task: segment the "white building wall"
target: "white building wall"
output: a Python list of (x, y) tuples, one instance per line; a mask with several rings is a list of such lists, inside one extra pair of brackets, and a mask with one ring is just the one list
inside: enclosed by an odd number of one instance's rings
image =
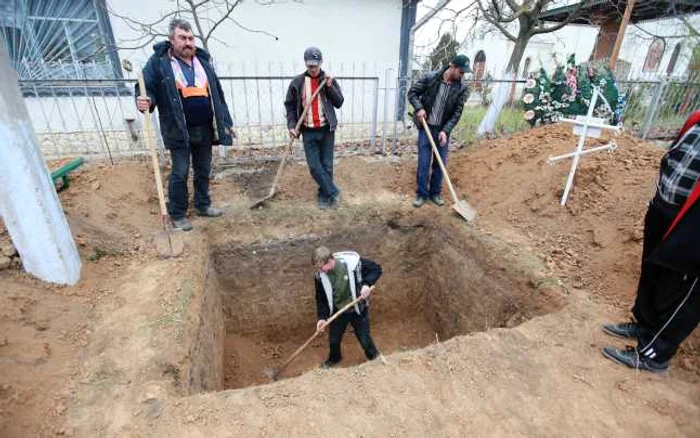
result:
[[(597, 29), (584, 26), (571, 25), (553, 33), (538, 35), (530, 40), (520, 64), (518, 75), (522, 74), (525, 61), (528, 57), (531, 59), (529, 72), (543, 67), (548, 71), (552, 70), (556, 64), (565, 62), (568, 55), (574, 53), (578, 62), (588, 60), (595, 44)], [(483, 49), (486, 54), (486, 71), (496, 78), (502, 77), (513, 49), (514, 44), (498, 32), (493, 32), (482, 38), (463, 41), (460, 52), (466, 54), (473, 61), (478, 51)]]
[[(687, 71), (695, 41), (688, 37), (689, 30), (677, 19), (664, 19), (641, 23), (637, 25), (629, 26), (620, 51), (620, 59), (631, 63), (630, 79), (653, 79), (661, 75), (665, 76), (676, 43), (681, 43), (681, 51), (671, 76), (682, 78), (686, 77)], [(654, 39), (653, 35), (663, 36), (666, 43), (662, 59), (657, 70), (652, 72), (644, 72), (643, 69), (649, 48)], [(687, 17), (692, 26), (696, 29), (700, 29), (700, 14), (696, 14)]]
[[(322, 50), (325, 60), (324, 68), (338, 75), (362, 74), (364, 64), (365, 74), (375, 74), (388, 68), (395, 68), (398, 63), (402, 0), (305, 0), (301, 2), (286, 1), (264, 6), (254, 2), (243, 2), (234, 10), (233, 19), (250, 29), (261, 30), (277, 36), (277, 40), (266, 34), (249, 32), (228, 21), (219, 26), (214, 33), (216, 40), (210, 40), (210, 48), (220, 75), (288, 74), (297, 73), (303, 70), (303, 50), (313, 44)], [(117, 15), (125, 15), (143, 22), (154, 21), (171, 10), (174, 2), (166, 0), (109, 0), (110, 7)], [(125, 21), (112, 14), (111, 21), (118, 46), (127, 47), (129, 41), (139, 35)], [(127, 58), (140, 64), (144, 63), (152, 52), (150, 45), (144, 50), (119, 50), (120, 59)], [(166, 34), (167, 21), (158, 30)], [(211, 19), (216, 19), (216, 15), (212, 12)]]

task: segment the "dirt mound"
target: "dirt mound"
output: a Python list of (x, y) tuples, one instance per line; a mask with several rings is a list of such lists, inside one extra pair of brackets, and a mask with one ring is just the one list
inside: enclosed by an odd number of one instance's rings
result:
[[(461, 435), (466, 430), (501, 435), (577, 435), (583, 423), (592, 435), (697, 435), (699, 410), (697, 334), (689, 341), (667, 377), (636, 373), (611, 364), (600, 356), (601, 345), (621, 345), (600, 332), (601, 322), (624, 316), (636, 288), (645, 205), (653, 192), (661, 149), (627, 136), (619, 137), (617, 151), (584, 156), (567, 207), (557, 204), (571, 162), (547, 163), (547, 156), (573, 151), (576, 139), (566, 127), (541, 127), (507, 139), (483, 141), (451, 155), (448, 167), (457, 188), (480, 211), (475, 228), (432, 204), (417, 210), (410, 206), (415, 188), (415, 157), (354, 156), (337, 160), (336, 175), (344, 196), (341, 209), (322, 212), (315, 208), (316, 188), (302, 160), (290, 165), (280, 181), (280, 197), (261, 210), (249, 210), (250, 201), (268, 190), (277, 163), (249, 164), (235, 168), (213, 183), (213, 199), (228, 210), (222, 219), (193, 218), (195, 231), (182, 235), (188, 248), (182, 257), (160, 262), (153, 251), (151, 234), (160, 227), (156, 194), (149, 162), (127, 162), (114, 166), (89, 165), (74, 174), (71, 187), (59, 195), (83, 257), (83, 279), (76, 287), (50, 287), (15, 270), (0, 272), (0, 361), (0, 436), (74, 436), (327, 435), (329, 429), (344, 435)], [(387, 266), (385, 299), (378, 298), (373, 329), (392, 351), (387, 364), (373, 363), (327, 371), (314, 370), (273, 385), (227, 391), (196, 393), (217, 388), (214, 374), (228, 374), (228, 387), (258, 382), (261, 359), (246, 363), (249, 357), (269, 358), (271, 367), (283, 360), (307, 333), (286, 343), (239, 334), (247, 327), (245, 320), (225, 337), (216, 335), (214, 328), (232, 324), (237, 297), (260, 321), (272, 308), (262, 295), (299, 299), (273, 315), (279, 319), (299, 310), (299, 318), (288, 318), (285, 335), (294, 334), (291, 325), (313, 324), (312, 295), (306, 260), (282, 262), (320, 239), (332, 240), (354, 244)], [(446, 312), (444, 307), (464, 308), (464, 302), (444, 299), (483, 281), (464, 256), (471, 249), (453, 245), (456, 237), (479, 240), (478, 257), (488, 258), (488, 278), (512, 278), (516, 286), (461, 296), (476, 313)], [(271, 275), (251, 251), (283, 248), (285, 256), (272, 256), (270, 264), (288, 264), (284, 279), (269, 280), (267, 289), (237, 288), (235, 282), (252, 282), (252, 274)], [(424, 239), (415, 244), (391, 239), (404, 224), (424, 224)], [(419, 319), (402, 318), (396, 297), (416, 298), (427, 315)], [(312, 352), (291, 375), (301, 373), (319, 359)], [(363, 227), (373, 230), (354, 240), (345, 235)], [(352, 366), (354, 341), (347, 333), (348, 361)], [(228, 312), (228, 319), (206, 317), (215, 309)], [(323, 354), (326, 342), (320, 339), (310, 350)], [(532, 295), (533, 309), (523, 305), (524, 291)], [(403, 254), (423, 248), (423, 259)], [(494, 297), (503, 305), (488, 307), (483, 304)], [(413, 284), (423, 277), (420, 296)], [(225, 258), (231, 248), (241, 257)], [(217, 275), (222, 284), (208, 288)], [(402, 257), (411, 269), (402, 273)], [(496, 325), (504, 328), (472, 333)], [(248, 377), (242, 369), (257, 370)], [(421, 350), (401, 351), (429, 344)]]

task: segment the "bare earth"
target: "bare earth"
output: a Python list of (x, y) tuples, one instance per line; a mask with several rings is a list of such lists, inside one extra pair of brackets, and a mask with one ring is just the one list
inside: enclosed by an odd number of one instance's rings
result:
[[(322, 213), (315, 206), (315, 187), (303, 162), (291, 165), (281, 181), (279, 199), (263, 209), (249, 210), (250, 201), (265, 193), (274, 171), (274, 162), (235, 167), (212, 185), (213, 198), (228, 211), (224, 219), (193, 219), (195, 231), (185, 234), (186, 251), (179, 259), (157, 260), (152, 236), (159, 228), (158, 205), (147, 162), (126, 162), (113, 167), (92, 165), (76, 175), (70, 188), (59, 194), (83, 259), (83, 280), (75, 287), (50, 287), (13, 268), (0, 273), (0, 437), (51, 436), (466, 436), (700, 436), (700, 335), (693, 333), (665, 375), (653, 375), (616, 366), (600, 355), (601, 346), (626, 344), (600, 332), (605, 321), (627, 319), (639, 271), (643, 217), (652, 192), (662, 150), (625, 135), (614, 153), (598, 153), (584, 157), (566, 208), (557, 204), (571, 162), (547, 163), (547, 157), (572, 150), (576, 142), (565, 127), (544, 127), (506, 139), (488, 141), (452, 153), (448, 167), (460, 196), (468, 199), (480, 212), (473, 227), (447, 209), (428, 205), (416, 211), (411, 206), (415, 184), (415, 157), (350, 157), (336, 162), (337, 179), (343, 190), (343, 207)], [(316, 369), (326, 352), (325, 335), (313, 343), (278, 383), (269, 384), (264, 371), (275, 368), (314, 331), (313, 287), (307, 249), (322, 241), (339, 250), (352, 245), (385, 267), (373, 304), (373, 333), (385, 360), (365, 363), (352, 333), (346, 333), (344, 366), (331, 370)], [(0, 228), (0, 240), (9, 238)]]

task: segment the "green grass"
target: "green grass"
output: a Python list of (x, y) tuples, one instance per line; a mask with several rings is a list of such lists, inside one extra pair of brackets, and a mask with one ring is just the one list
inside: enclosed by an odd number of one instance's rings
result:
[[(481, 106), (466, 106), (459, 123), (452, 133), (452, 137), (457, 144), (467, 145), (474, 141), (476, 137), (476, 131), (488, 108)], [(498, 136), (511, 134), (528, 129), (529, 125), (523, 117), (523, 111), (519, 109), (510, 107), (504, 107), (498, 117), (494, 131)]]

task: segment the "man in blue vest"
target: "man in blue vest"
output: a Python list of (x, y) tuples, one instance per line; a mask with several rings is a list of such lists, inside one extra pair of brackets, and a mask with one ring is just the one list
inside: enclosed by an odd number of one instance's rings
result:
[[(212, 206), (209, 190), (212, 156), (212, 145), (231, 145), (235, 135), (232, 129), (232, 121), (219, 80), (212, 67), (209, 53), (195, 46), (194, 36), (190, 24), (183, 19), (173, 19), (169, 26), (169, 39), (154, 45), (154, 52), (143, 70), (147, 97), (138, 97), (137, 106), (141, 112), (152, 111), (158, 106), (161, 132), (165, 147), (171, 151), (172, 167), (168, 180), (168, 209), (175, 228), (185, 231), (191, 230), (192, 226), (186, 215), (188, 208), (188, 193), (187, 182), (191, 157), (194, 174), (194, 204), (196, 215), (216, 218), (224, 212)], [(137, 84), (135, 95), (139, 96), (139, 88)]]
[(325, 329), (329, 317), (342, 308), (361, 296), (363, 299), (344, 313), (330, 324), (329, 341), (330, 350), (329, 357), (321, 367), (328, 368), (337, 364), (342, 360), (341, 347), (342, 338), (348, 324), (351, 324), (368, 360), (374, 360), (379, 354), (370, 334), (369, 299), (372, 287), (383, 273), (380, 265), (370, 260), (361, 257), (355, 252), (341, 252), (333, 254), (325, 247), (321, 246), (314, 251), (313, 262), (317, 270), (315, 277), (315, 284), (317, 311), (317, 330), (321, 331)]

